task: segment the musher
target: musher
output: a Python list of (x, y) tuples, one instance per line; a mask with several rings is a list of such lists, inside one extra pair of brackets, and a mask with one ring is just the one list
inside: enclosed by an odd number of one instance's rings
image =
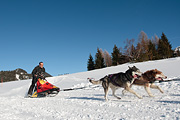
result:
[(28, 91), (28, 93), (27, 97), (31, 97), (32, 95), (33, 90), (38, 79), (39, 78), (44, 78), (45, 70), (45, 68), (43, 66), (43, 62), (39, 62), (39, 65), (34, 68), (32, 72), (32, 74), (33, 80), (32, 78), (32, 83)]

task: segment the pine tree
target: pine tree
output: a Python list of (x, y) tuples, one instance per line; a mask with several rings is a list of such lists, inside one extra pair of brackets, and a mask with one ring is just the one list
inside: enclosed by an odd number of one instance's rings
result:
[(165, 52), (166, 52), (166, 56), (164, 57), (168, 58), (172, 57), (173, 53), (172, 47), (165, 34), (163, 32), (161, 38), (165, 45), (167, 49)]
[(158, 55), (160, 59), (167, 58), (169, 58), (173, 56), (173, 52), (172, 47), (165, 34), (163, 32), (162, 35), (160, 39), (159, 38), (158, 49)]
[(148, 50), (148, 56), (149, 60), (153, 60), (157, 59), (157, 54), (156, 47), (155, 43), (152, 43), (151, 39), (150, 41), (149, 39)]
[(158, 47), (157, 52), (158, 50), (158, 58), (160, 59), (164, 58), (165, 54), (165, 49), (166, 49), (164, 44), (162, 40), (160, 38), (159, 40)]
[(97, 52), (95, 58), (95, 69), (104, 68), (105, 66), (104, 59), (100, 50), (99, 49), (98, 47)]
[(121, 54), (119, 49), (118, 49), (116, 45), (114, 45), (112, 56), (112, 65), (118, 65), (119, 63)]
[(89, 70), (87, 71), (94, 70), (94, 61), (92, 55), (90, 54), (89, 56), (87, 68)]
[(120, 59), (119, 57), (120, 61), (119, 59), (119, 64), (123, 64), (129, 62), (130, 60), (129, 56), (124, 55), (120, 55)]

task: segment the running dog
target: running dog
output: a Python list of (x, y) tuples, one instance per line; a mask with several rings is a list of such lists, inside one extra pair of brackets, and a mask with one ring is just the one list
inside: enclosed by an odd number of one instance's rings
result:
[[(153, 83), (156, 81), (164, 81), (162, 80), (167, 78), (167, 76), (166, 76), (160, 71), (156, 69), (155, 70), (151, 70), (147, 71), (140, 76), (140, 77), (135, 79), (133, 83), (130, 87), (133, 85), (135, 85), (144, 86), (144, 87), (146, 91), (150, 97), (154, 97), (151, 92), (150, 89), (150, 88), (157, 89), (162, 93), (164, 93), (162, 89), (158, 86)], [(125, 88), (122, 92), (124, 94), (126, 92)]]
[(104, 96), (106, 101), (108, 101), (107, 96), (109, 87), (110, 87), (112, 91), (112, 95), (118, 99), (122, 99), (121, 98), (115, 95), (115, 91), (119, 88), (121, 87), (130, 92), (131, 93), (135, 94), (139, 99), (143, 98), (130, 88), (131, 84), (134, 82), (135, 78), (136, 78), (142, 74), (139, 69), (134, 66), (133, 67), (129, 67), (129, 68), (125, 73), (121, 72), (120, 73), (112, 74), (106, 76), (97, 81), (90, 79), (89, 80), (91, 83), (96, 85), (97, 84), (102, 84), (103, 89), (104, 87), (105, 96)]

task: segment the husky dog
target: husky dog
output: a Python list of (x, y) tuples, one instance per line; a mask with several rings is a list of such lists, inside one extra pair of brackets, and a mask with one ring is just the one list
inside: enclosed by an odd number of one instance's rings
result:
[(129, 67), (129, 68), (125, 73), (121, 72), (115, 74), (111, 74), (104, 77), (97, 81), (90, 79), (88, 80), (93, 84), (102, 84), (103, 88), (104, 88), (105, 96), (104, 96), (106, 101), (108, 100), (107, 97), (109, 86), (112, 90), (112, 95), (118, 99), (122, 99), (121, 98), (115, 95), (115, 91), (119, 88), (121, 87), (130, 92), (131, 93), (135, 94), (139, 99), (143, 98), (134, 91), (130, 88), (130, 87), (134, 80), (136, 78), (142, 74), (139, 69), (134, 66), (133, 67)]
[[(156, 69), (155, 70), (151, 70), (147, 71), (140, 76), (140, 77), (135, 79), (133, 83), (130, 87), (133, 85), (135, 85), (144, 86), (144, 87), (146, 91), (150, 97), (154, 97), (151, 92), (150, 89), (150, 88), (157, 89), (162, 93), (163, 93), (163, 90), (158, 86), (153, 83), (156, 81), (164, 81), (162, 80), (167, 78), (167, 76), (166, 76), (160, 71)], [(122, 93), (124, 94), (126, 91), (127, 90), (123, 90)]]

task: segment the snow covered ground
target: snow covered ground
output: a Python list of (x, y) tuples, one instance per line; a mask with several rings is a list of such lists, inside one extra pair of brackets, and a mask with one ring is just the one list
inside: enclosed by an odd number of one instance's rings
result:
[(49, 82), (63, 89), (70, 88), (87, 87), (87, 88), (78, 90), (70, 91), (61, 91), (56, 97), (36, 98), (23, 98), (27, 93), (29, 87), (31, 83), (31, 80), (16, 81), (14, 82), (1, 83), (0, 88), (0, 120), (97, 120), (101, 119), (106, 120), (159, 120), (180, 120), (180, 81), (167, 82), (159, 83), (155, 83), (158, 85), (164, 90), (164, 94), (162, 94), (157, 90), (151, 90), (155, 97), (153, 98), (148, 96), (143, 87), (137, 86), (132, 87), (136, 92), (143, 96), (143, 99), (139, 99), (131, 93), (127, 93), (124, 97), (121, 92), (124, 89), (120, 89), (115, 93), (123, 99), (119, 100), (113, 97), (110, 89), (108, 97), (109, 101), (107, 103), (104, 99), (104, 94), (102, 86), (94, 86), (87, 81), (87, 77), (92, 77), (98, 79), (108, 74), (127, 71), (128, 66), (137, 66), (143, 73), (147, 70), (155, 69), (155, 68), (163, 72), (169, 79), (176, 78), (180, 78), (180, 57), (177, 58), (174, 58), (162, 60), (130, 64), (125, 64), (117, 66), (86, 72), (84, 72), (66, 75), (48, 78), (47, 78)]

